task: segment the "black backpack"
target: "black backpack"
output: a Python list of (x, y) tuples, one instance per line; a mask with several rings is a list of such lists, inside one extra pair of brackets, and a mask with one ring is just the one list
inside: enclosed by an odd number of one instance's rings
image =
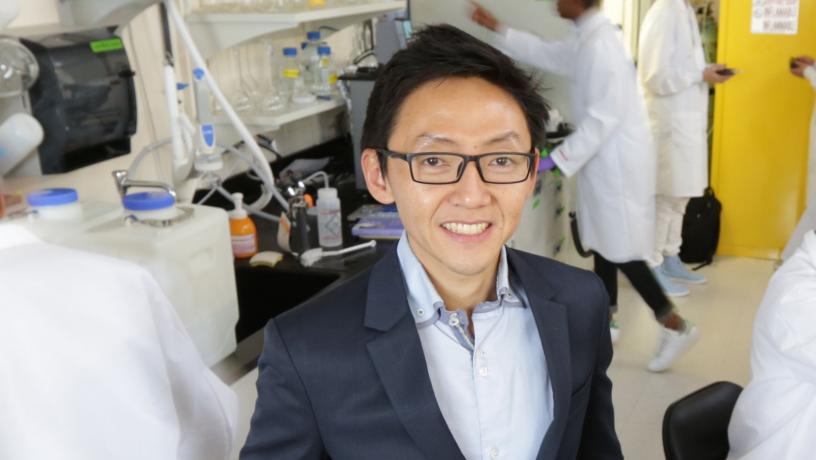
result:
[(693, 269), (697, 270), (712, 263), (719, 241), (722, 205), (716, 197), (712, 188), (708, 187), (701, 197), (692, 198), (687, 205), (682, 227), (682, 243), (679, 256), (683, 262), (693, 264), (700, 264)]

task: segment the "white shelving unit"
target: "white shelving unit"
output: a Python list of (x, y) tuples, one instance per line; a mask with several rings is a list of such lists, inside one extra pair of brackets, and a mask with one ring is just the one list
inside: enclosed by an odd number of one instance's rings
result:
[(210, 58), (218, 52), (254, 38), (273, 33), (292, 30), (307, 25), (314, 29), (324, 26), (339, 29), (385, 13), (406, 9), (406, 1), (383, 1), (364, 4), (325, 8), (287, 13), (215, 13), (209, 14), (193, 13), (186, 18), (192, 34), (204, 58)]
[[(262, 128), (266, 131), (273, 131), (288, 123), (312, 116), (327, 112), (346, 105), (338, 96), (330, 100), (319, 100), (311, 104), (295, 105), (280, 113), (260, 114), (240, 114), (242, 120), (252, 129), (253, 127)], [(230, 125), (229, 121), (225, 115), (217, 115), (214, 120), (216, 125)]]

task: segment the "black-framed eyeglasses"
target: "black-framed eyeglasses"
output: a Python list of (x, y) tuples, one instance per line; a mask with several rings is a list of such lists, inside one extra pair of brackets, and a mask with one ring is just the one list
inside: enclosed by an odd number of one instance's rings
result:
[(477, 155), (467, 155), (458, 153), (440, 152), (405, 153), (391, 151), (387, 149), (375, 149), (379, 154), (403, 160), (408, 163), (412, 179), (417, 183), (439, 185), (456, 183), (460, 180), (469, 162), (475, 162), (480, 177), (485, 183), (494, 184), (511, 184), (523, 182), (529, 178), (532, 172), (535, 156), (534, 150), (528, 153), (506, 152), (494, 152)]

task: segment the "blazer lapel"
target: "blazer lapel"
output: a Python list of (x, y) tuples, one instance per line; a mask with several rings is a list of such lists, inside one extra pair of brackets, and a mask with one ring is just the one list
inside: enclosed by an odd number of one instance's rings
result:
[(547, 431), (537, 456), (537, 460), (552, 459), (556, 458), (566, 426), (571, 398), (571, 377), (570, 346), (566, 310), (565, 306), (552, 300), (556, 290), (544, 280), (537, 276), (536, 271), (525, 262), (515, 251), (508, 249), (509, 262), (511, 266), (511, 275), (515, 280), (513, 288), (522, 298), (526, 297), (526, 303), (532, 311), (537, 325), (546, 359), (549, 378), (552, 386), (554, 407), (553, 420)]
[(395, 412), (410, 436), (427, 458), (464, 459), (439, 409), (429, 376), (422, 348), (413, 318), (410, 314), (402, 275), (395, 249), (385, 256), (372, 270), (368, 289), (365, 326), (383, 332), (366, 345), (381, 382)]

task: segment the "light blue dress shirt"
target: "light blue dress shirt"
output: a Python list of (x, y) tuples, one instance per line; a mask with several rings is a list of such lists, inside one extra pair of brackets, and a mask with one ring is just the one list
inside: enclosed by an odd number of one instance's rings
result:
[(502, 248), (496, 283), (497, 300), (484, 302), (476, 306), (472, 315), (474, 335), (468, 334), (468, 319), (465, 311), (447, 311), (441, 298), (412, 250), (404, 233), (397, 250), (408, 293), (408, 303), (416, 323), (432, 386), (441, 412), (457, 444), (467, 460), (511, 459), (516, 460), (534, 459), (553, 418), (553, 395), (540, 336), (532, 312), (510, 291), (506, 250)]

